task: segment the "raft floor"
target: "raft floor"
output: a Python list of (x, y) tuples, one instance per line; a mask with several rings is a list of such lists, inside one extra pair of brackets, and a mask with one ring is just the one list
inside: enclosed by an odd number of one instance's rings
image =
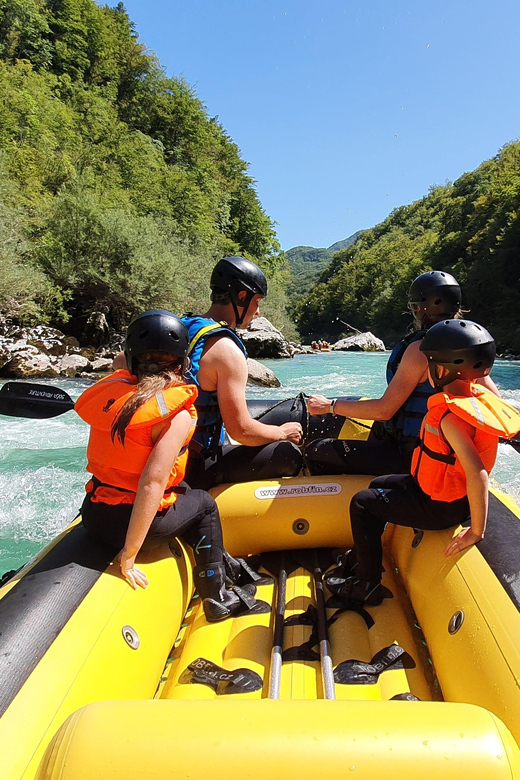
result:
[[(422, 700), (443, 700), (421, 631), (399, 577), (391, 560), (386, 557), (384, 564), (383, 584), (391, 590), (394, 597), (385, 599), (381, 605), (365, 609), (375, 622), (370, 628), (362, 615), (351, 611), (341, 612), (328, 629), (333, 666), (352, 659), (369, 663), (377, 652), (393, 644), (399, 644), (414, 660), (406, 664), (407, 668), (390, 668), (382, 672), (375, 683), (335, 684), (336, 699), (359, 700), (388, 700), (399, 694), (411, 693)], [(264, 684), (258, 691), (225, 695), (217, 698), (257, 699), (269, 697), (269, 681), (277, 587), (272, 584), (258, 587), (256, 597), (270, 603), (271, 613), (243, 616), (212, 624), (205, 621), (200, 600), (196, 597), (192, 600), (156, 694), (156, 698), (175, 699), (215, 699), (217, 695), (212, 687), (204, 684), (180, 682), (179, 679), (190, 663), (201, 657), (227, 670), (246, 668), (259, 674)], [(280, 699), (324, 699), (320, 662), (309, 660), (283, 661), (281, 676)], [(305, 612), (310, 603), (315, 604), (313, 577), (306, 569), (299, 568), (288, 576), (285, 618)], [(300, 645), (309, 639), (312, 629), (310, 625), (285, 626), (283, 650)], [(328, 620), (338, 612), (338, 608), (327, 608)], [(325, 587), (326, 598), (330, 595)]]

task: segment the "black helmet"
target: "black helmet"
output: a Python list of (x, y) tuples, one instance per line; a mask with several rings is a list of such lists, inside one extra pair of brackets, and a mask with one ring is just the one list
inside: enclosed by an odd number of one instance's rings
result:
[(128, 327), (124, 347), (125, 358), (129, 371), (137, 376), (138, 356), (145, 352), (154, 351), (160, 351), (174, 355), (184, 360), (188, 354), (189, 342), (189, 337), (187, 329), (183, 322), (174, 314), (166, 310), (154, 309), (137, 316), (133, 319)]
[(484, 327), (468, 320), (450, 319), (434, 324), (426, 333), (421, 343), (420, 350), (427, 356), (429, 365), (441, 365), (448, 369), (448, 373), (442, 378), (436, 377), (436, 372), (432, 372), (436, 387), (440, 389), (446, 385), (458, 379), (473, 380), (488, 374), (494, 362), (496, 351), (494, 339)]
[[(255, 263), (239, 256), (228, 256), (221, 259), (214, 268), (210, 280), (210, 289), (220, 289), (229, 293), (236, 317), (236, 325), (241, 324), (254, 295), (260, 295), (264, 298), (267, 294), (267, 281), (263, 272)], [(238, 293), (244, 290), (248, 293), (244, 302), (239, 301)], [(238, 315), (237, 306), (244, 307), (242, 315)]]
[(422, 313), (434, 320), (439, 321), (445, 317), (452, 316), (459, 311), (461, 304), (461, 293), (460, 286), (452, 275), (446, 272), (434, 270), (420, 275), (413, 281), (408, 294), (409, 305), (416, 305), (420, 307)]

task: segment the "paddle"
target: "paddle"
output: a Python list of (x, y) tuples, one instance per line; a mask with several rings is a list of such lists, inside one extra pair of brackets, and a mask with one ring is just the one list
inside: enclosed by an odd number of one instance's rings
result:
[(324, 698), (331, 700), (336, 698), (334, 676), (328, 632), (327, 616), (323, 582), (323, 569), (326, 569), (331, 562), (331, 550), (326, 548), (307, 550), (294, 550), (292, 554), (295, 560), (304, 568), (312, 573), (314, 581), (316, 607), (318, 622), (318, 633), (321, 668)]
[(58, 416), (73, 409), (75, 404), (66, 392), (53, 386), (24, 382), (7, 382), (0, 390), (0, 414), (9, 416), (42, 419)]
[(299, 566), (291, 556), (290, 550), (271, 553), (263, 553), (260, 560), (264, 568), (277, 578), (276, 599), (276, 607), (274, 613), (274, 626), (269, 683), (269, 699), (280, 699), (280, 694), (284, 625), (284, 620), (286, 604), (286, 588), (288, 575)]

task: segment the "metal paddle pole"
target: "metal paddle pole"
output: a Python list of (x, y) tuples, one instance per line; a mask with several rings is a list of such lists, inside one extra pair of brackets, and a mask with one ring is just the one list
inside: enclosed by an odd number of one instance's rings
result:
[(271, 657), (269, 685), (269, 698), (274, 699), (280, 699), (280, 693), (283, 644), (284, 622), (286, 599), (287, 573), (285, 562), (285, 552), (280, 553), (280, 565), (277, 582), (277, 594), (274, 624), (273, 644), (272, 648)]
[(324, 694), (324, 698), (333, 700), (336, 699), (335, 690), (334, 675), (328, 631), (327, 617), (322, 572), (318, 560), (318, 556), (316, 551), (314, 551), (314, 561), (313, 572), (318, 623), (318, 630), (320, 661)]

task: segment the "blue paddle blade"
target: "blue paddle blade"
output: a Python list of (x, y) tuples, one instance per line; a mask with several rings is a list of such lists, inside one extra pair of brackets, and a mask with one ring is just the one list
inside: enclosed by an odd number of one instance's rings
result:
[(37, 419), (45, 419), (55, 417), (73, 409), (75, 404), (66, 392), (56, 387), (40, 384), (25, 382), (8, 382), (0, 389), (0, 414), (10, 416)]

